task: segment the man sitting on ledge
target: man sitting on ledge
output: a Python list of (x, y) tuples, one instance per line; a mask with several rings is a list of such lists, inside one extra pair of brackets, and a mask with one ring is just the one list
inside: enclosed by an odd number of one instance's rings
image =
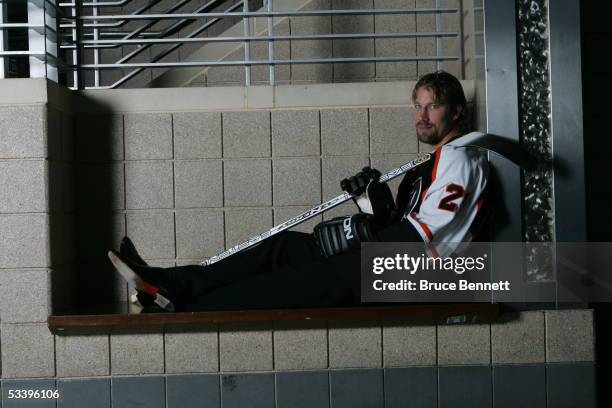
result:
[(186, 311), (345, 306), (360, 304), (360, 243), (372, 241), (395, 242), (457, 242), (470, 241), (480, 225), (488, 175), (488, 161), (476, 148), (456, 146), (453, 142), (465, 133), (467, 113), (465, 96), (459, 81), (449, 73), (440, 71), (420, 77), (412, 92), (414, 126), (419, 140), (431, 146), (434, 151), (429, 161), (408, 171), (400, 184), (395, 201), (387, 184), (378, 183), (379, 171), (367, 167), (357, 174), (341, 182), (342, 189), (354, 195), (360, 213), (336, 218), (317, 224), (313, 233), (283, 232), (266, 240), (254, 247), (207, 266), (195, 265), (166, 268), (150, 267), (141, 259), (128, 237), (122, 241), (120, 251), (108, 251), (111, 262), (126, 281), (135, 287), (145, 311)]

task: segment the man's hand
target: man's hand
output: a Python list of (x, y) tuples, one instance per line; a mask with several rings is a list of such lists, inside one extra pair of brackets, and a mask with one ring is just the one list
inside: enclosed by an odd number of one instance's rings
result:
[(357, 197), (361, 195), (365, 192), (368, 185), (372, 180), (376, 180), (376, 182), (380, 178), (381, 174), (378, 170), (368, 167), (364, 167), (362, 171), (351, 177), (343, 179), (340, 184), (342, 189), (355, 197)]
[(353, 200), (358, 207), (361, 213), (370, 214), (374, 215), (376, 219), (374, 223), (379, 227), (388, 225), (393, 219), (395, 215), (395, 203), (389, 186), (385, 183), (380, 183), (378, 180), (382, 174), (378, 170), (368, 167), (364, 167), (361, 171), (354, 176), (341, 181), (341, 188), (353, 196)]
[(323, 256), (326, 258), (346, 251), (352, 249), (359, 249), (361, 242), (376, 241), (370, 222), (371, 216), (367, 214), (356, 214), (351, 216), (336, 217), (331, 220), (320, 223), (315, 226), (313, 232), (314, 236)]

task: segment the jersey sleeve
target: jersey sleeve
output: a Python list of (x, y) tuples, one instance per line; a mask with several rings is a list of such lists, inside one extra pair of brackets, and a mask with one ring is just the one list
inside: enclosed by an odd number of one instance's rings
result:
[(417, 211), (405, 214), (400, 222), (392, 227), (383, 238), (393, 237), (393, 241), (452, 242), (462, 242), (470, 239), (470, 227), (479, 209), (479, 198), (482, 194), (486, 185), (488, 172), (488, 164), (485, 157), (480, 154), (477, 149), (464, 147), (444, 146), (436, 152), (436, 160), (433, 167), (429, 187), (424, 190), (419, 198), (420, 204)]

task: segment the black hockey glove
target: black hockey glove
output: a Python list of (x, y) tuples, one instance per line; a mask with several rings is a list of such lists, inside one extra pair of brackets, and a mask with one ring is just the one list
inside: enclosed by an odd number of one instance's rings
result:
[(362, 171), (351, 177), (343, 179), (340, 183), (342, 189), (355, 197), (362, 195), (366, 190), (367, 185), (373, 180), (378, 180), (382, 174), (378, 170), (368, 167), (364, 167)]
[(364, 167), (361, 171), (354, 176), (341, 181), (341, 188), (353, 196), (353, 200), (359, 208), (360, 212), (374, 215), (375, 219), (371, 221), (378, 227), (383, 227), (391, 223), (395, 216), (395, 212), (396, 206), (389, 186), (385, 183), (380, 183), (378, 180), (382, 174), (378, 170), (368, 167)]
[(337, 217), (332, 219), (318, 224), (314, 227), (313, 233), (322, 254), (325, 258), (344, 252), (350, 249), (359, 249), (362, 242), (376, 241), (370, 221), (372, 216), (365, 214), (354, 214), (356, 215)]

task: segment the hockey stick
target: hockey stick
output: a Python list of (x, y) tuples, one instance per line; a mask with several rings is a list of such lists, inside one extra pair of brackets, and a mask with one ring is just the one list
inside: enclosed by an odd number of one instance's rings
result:
[[(507, 159), (521, 167), (530, 170), (537, 166), (535, 158), (514, 142), (500, 136), (478, 132), (473, 132), (456, 139), (453, 145), (459, 147), (474, 147), (484, 149)], [(216, 255), (202, 262), (201, 265), (210, 265), (237, 253), (254, 246), (266, 239), (297, 225), (315, 216), (323, 213), (353, 198), (349, 193), (345, 192), (340, 195), (314, 207), (270, 229)], [(415, 159), (381, 176), (378, 182), (385, 183), (420, 165), (430, 159), (432, 153), (424, 153)]]

